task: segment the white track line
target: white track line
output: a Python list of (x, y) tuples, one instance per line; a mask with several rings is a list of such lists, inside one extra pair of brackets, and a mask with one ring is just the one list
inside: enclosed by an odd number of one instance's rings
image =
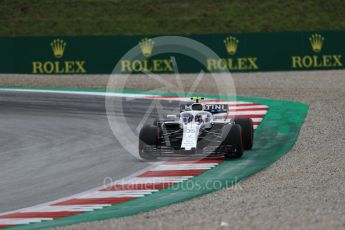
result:
[(150, 170), (150, 171), (154, 171), (171, 170), (185, 170), (202, 169), (210, 169), (219, 164), (214, 163), (208, 164), (199, 163), (197, 164), (179, 164), (161, 165), (156, 167)]
[(268, 112), (267, 111), (263, 111), (259, 110), (260, 111), (241, 111), (231, 112), (231, 110), (228, 114), (229, 116), (238, 115), (264, 115)]
[(166, 183), (173, 182), (178, 183), (187, 180), (193, 176), (179, 176), (177, 177), (137, 177), (124, 181), (123, 181), (116, 183), (115, 181), (114, 185), (119, 184), (119, 185), (132, 184), (138, 184), (157, 183)]
[(75, 212), (82, 211), (80, 212), (92, 211), (97, 209), (101, 209), (107, 206), (111, 206), (109, 205), (76, 205), (72, 206), (49, 206), (37, 207), (29, 208), (24, 212), (59, 212), (64, 211)]
[(59, 90), (47, 90), (39, 89), (35, 90), (31, 89), (1, 89), (0, 87), (0, 91), (19, 92), (24, 92), (39, 93), (43, 93), (62, 94), (69, 94), (80, 95), (99, 96), (109, 96), (118, 97), (137, 98), (143, 98), (147, 96), (148, 95), (140, 94), (134, 94), (106, 92), (93, 92), (79, 91)]
[(93, 193), (88, 194), (76, 197), (77, 198), (107, 198), (126, 197), (142, 197), (146, 195), (153, 194), (151, 193), (159, 191), (157, 190), (131, 190), (133, 191), (126, 190), (122, 190), (120, 191), (100, 191)]
[(230, 110), (245, 109), (254, 109), (252, 110), (259, 109), (268, 109), (268, 106), (264, 105), (252, 105), (248, 104), (248, 106), (229, 106), (228, 109)]
[(264, 118), (251, 118), (253, 122), (261, 122), (263, 119)]
[(26, 224), (40, 222), (44, 220), (53, 220), (53, 218), (15, 218), (1, 219), (0, 217), (0, 224), (6, 225), (10, 225), (15, 224), (13, 225), (22, 224)]

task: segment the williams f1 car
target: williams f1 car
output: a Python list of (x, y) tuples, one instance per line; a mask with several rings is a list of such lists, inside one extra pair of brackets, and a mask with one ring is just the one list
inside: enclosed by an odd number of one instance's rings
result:
[(180, 110), (180, 114), (176, 115), (167, 115), (167, 119), (163, 120), (157, 120), (152, 124), (147, 124), (142, 127), (139, 134), (139, 154), (142, 159), (148, 160), (152, 160), (158, 157), (171, 156), (219, 156), (223, 156), (227, 159), (236, 158), (240, 158), (243, 154), (244, 150), (248, 150), (252, 148), (253, 144), (253, 123), (251, 119), (247, 118), (228, 118), (228, 104), (211, 104), (201, 103), (202, 98), (192, 98), (193, 102), (181, 105)]

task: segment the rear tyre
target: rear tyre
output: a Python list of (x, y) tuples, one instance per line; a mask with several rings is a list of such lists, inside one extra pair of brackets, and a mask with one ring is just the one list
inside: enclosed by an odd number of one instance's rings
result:
[(244, 148), (242, 140), (242, 130), (241, 126), (236, 124), (232, 125), (228, 124), (223, 127), (222, 131), (222, 135), (225, 137), (223, 143), (223, 147), (226, 148), (227, 146), (231, 146), (231, 149), (227, 149), (225, 152), (224, 157), (227, 159), (231, 159), (238, 158), (242, 157), (244, 150)]
[(139, 136), (139, 155), (142, 159), (147, 160), (152, 160), (156, 159), (156, 155), (154, 154), (154, 150), (158, 150), (157, 149), (159, 134), (159, 129), (157, 126), (151, 125), (144, 125), (140, 131)]
[(248, 118), (235, 118), (234, 120), (235, 124), (237, 124), (241, 126), (242, 130), (242, 139), (243, 145), (245, 150), (249, 150), (252, 149), (253, 145), (253, 138), (254, 140), (253, 134), (254, 132), (253, 127), (253, 123), (252, 119)]

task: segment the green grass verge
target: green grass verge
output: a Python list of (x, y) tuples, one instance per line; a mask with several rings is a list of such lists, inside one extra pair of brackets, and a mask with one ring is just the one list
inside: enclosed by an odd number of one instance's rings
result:
[(98, 35), (125, 34), (129, 35), (136, 34), (197, 34), (243, 32), (299, 31), (312, 30), (340, 30), (345, 28), (345, 1), (339, 0), (307, 0), (303, 1), (293, 0), (278, 1), (274, 0), (257, 1), (251, 0), (195, 0), (181, 1), (159, 0), (37, 0), (0, 0), (0, 35), (5, 36), (28, 35)]

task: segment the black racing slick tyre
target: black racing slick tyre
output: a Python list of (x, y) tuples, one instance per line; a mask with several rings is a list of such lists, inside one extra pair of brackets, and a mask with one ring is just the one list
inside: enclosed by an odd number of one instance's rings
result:
[(225, 152), (224, 157), (227, 159), (231, 159), (238, 158), (242, 157), (242, 156), (244, 152), (244, 148), (242, 140), (242, 129), (240, 125), (235, 124), (231, 125), (232, 124), (226, 124), (222, 129), (223, 141), (222, 145), (225, 146), (229, 146), (233, 147), (229, 150), (229, 149)]
[(152, 160), (156, 159), (156, 155), (153, 153), (154, 149), (157, 149), (158, 140), (159, 136), (159, 129), (157, 126), (151, 125), (144, 125), (140, 131), (139, 136), (139, 155), (142, 159), (147, 160)]
[(253, 133), (254, 135), (253, 123), (252, 119), (248, 118), (235, 118), (234, 120), (235, 124), (237, 124), (241, 126), (242, 130), (242, 139), (243, 145), (245, 150), (249, 150), (252, 149), (253, 145), (253, 140), (254, 138)]

